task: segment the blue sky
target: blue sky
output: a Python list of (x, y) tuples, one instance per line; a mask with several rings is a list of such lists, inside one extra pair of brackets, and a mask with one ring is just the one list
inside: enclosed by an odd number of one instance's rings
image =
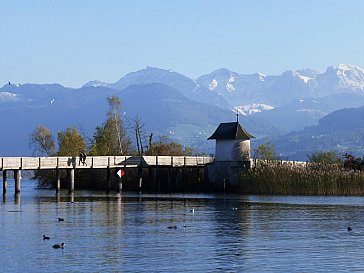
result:
[(344, 63), (353, 64), (364, 68), (364, 1), (356, 0), (270, 0), (238, 0), (234, 1), (194, 0), (187, 1), (173, 0), (100, 0), (0, 0), (0, 86), (10, 81), (16, 83), (58, 83), (72, 87), (78, 87), (90, 80), (96, 79), (107, 82), (115, 82), (129, 72), (136, 71), (151, 66), (174, 70), (189, 77), (194, 78), (222, 67), (244, 74), (259, 72), (266, 74), (279, 74), (289, 69), (312, 68), (323, 71), (329, 66)]

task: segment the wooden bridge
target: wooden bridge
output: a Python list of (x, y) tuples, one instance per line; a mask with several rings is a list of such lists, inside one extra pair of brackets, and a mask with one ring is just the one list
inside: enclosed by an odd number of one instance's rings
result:
[[(66, 169), (68, 173), (68, 179), (69, 191), (74, 191), (74, 173), (75, 169), (107, 169), (107, 179), (110, 180), (110, 169), (123, 168), (156, 168), (160, 167), (177, 168), (187, 168), (185, 167), (203, 168), (208, 163), (212, 162), (214, 158), (210, 156), (90, 156), (85, 159), (84, 164), (79, 157), (0, 157), (0, 169), (3, 173), (3, 194), (5, 194), (7, 190), (7, 171), (14, 171), (15, 189), (15, 194), (21, 191), (21, 170), (56, 170), (57, 181), (56, 190), (60, 191), (60, 169)], [(120, 180), (119, 190), (121, 190), (122, 185)]]

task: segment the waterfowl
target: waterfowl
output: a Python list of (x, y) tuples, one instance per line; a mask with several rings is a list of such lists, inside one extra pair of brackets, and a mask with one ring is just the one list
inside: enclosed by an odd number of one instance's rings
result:
[(194, 208), (193, 208), (189, 210), (189, 212), (194, 213), (195, 212)]
[(43, 240), (49, 240), (51, 238), (45, 235), (43, 235)]
[(347, 232), (348, 230), (349, 232), (353, 230), (352, 229), (350, 226), (347, 228)]
[(177, 229), (177, 226), (169, 226), (166, 228), (171, 229)]
[(64, 221), (64, 219), (62, 218), (58, 218), (58, 221)]
[(63, 250), (65, 243), (60, 243), (62, 244), (56, 244), (52, 246), (54, 248), (59, 249), (57, 248), (62, 248)]

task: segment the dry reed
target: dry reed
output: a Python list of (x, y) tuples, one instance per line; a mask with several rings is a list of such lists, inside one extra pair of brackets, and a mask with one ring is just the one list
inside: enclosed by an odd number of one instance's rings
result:
[(249, 194), (295, 195), (329, 195), (333, 196), (344, 195), (364, 195), (364, 171), (352, 170), (348, 170), (339, 165), (327, 165), (310, 163), (306, 165), (282, 164), (279, 162), (269, 162), (265, 161), (258, 164), (253, 168), (248, 171), (244, 171), (241, 176), (242, 180), (237, 190), (242, 193)]

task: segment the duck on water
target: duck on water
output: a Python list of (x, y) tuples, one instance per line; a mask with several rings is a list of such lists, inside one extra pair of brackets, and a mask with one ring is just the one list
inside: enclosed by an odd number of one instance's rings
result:
[(52, 247), (56, 249), (61, 248), (63, 249), (65, 245), (65, 243), (60, 243), (62, 244), (56, 244), (52, 246)]

